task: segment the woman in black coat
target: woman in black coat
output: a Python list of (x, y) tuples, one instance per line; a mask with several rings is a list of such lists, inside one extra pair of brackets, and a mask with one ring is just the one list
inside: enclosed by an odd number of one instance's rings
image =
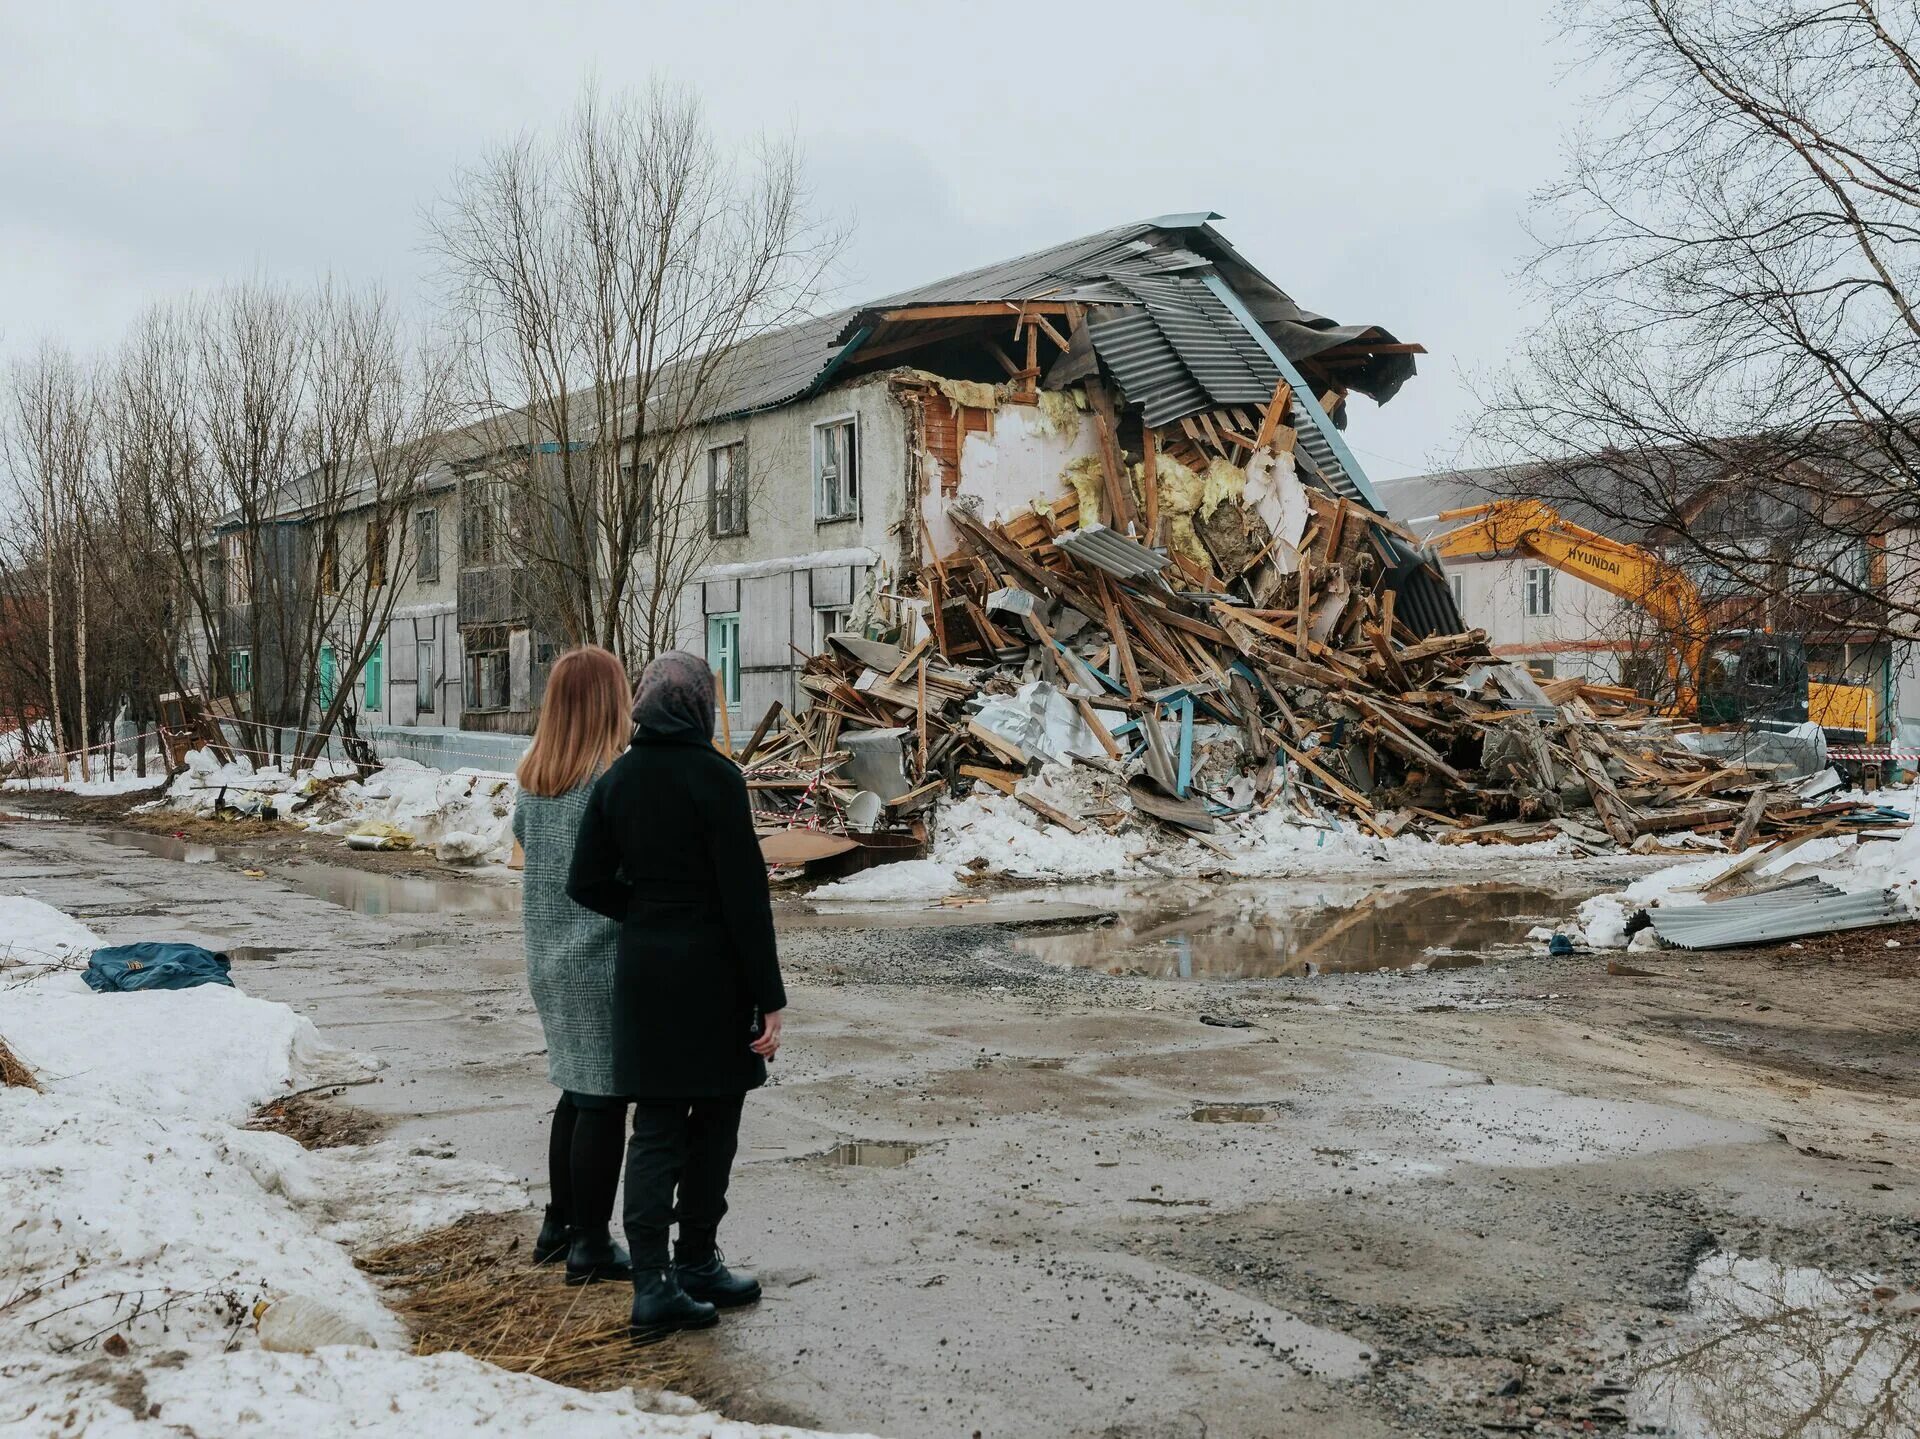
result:
[[(634, 1124), (628, 1148), (624, 1221), (636, 1288), (629, 1331), (639, 1341), (717, 1322), (717, 1308), (753, 1303), (761, 1296), (758, 1281), (727, 1269), (716, 1246), (744, 1096), (766, 1080), (766, 1063), (779, 1047), (785, 996), (777, 955), (765, 866), (754, 831), (746, 786), (738, 766), (713, 748), (714, 672), (697, 656), (677, 651), (661, 655), (644, 672), (635, 698), (633, 744), (596, 783), (583, 815), (568, 885), (571, 899), (622, 924), (614, 977), (614, 1076), (618, 1094), (635, 1099)], [(677, 1219), (680, 1236), (669, 1264), (667, 1231)]]

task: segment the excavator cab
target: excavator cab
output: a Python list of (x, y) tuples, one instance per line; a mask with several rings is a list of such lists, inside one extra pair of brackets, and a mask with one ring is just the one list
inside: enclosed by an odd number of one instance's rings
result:
[(1758, 720), (1798, 725), (1809, 718), (1809, 675), (1803, 640), (1797, 637), (1751, 630), (1723, 632), (1712, 637), (1698, 682), (1698, 718), (1702, 724), (1740, 724)]

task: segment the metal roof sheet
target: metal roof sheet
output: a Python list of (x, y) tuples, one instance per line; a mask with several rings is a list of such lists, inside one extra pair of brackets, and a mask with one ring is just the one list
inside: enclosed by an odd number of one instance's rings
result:
[(1138, 579), (1160, 574), (1169, 562), (1159, 552), (1115, 532), (1104, 524), (1094, 523), (1056, 536), (1055, 543), (1077, 559), (1082, 560), (1122, 579)]
[(1758, 895), (1688, 906), (1650, 908), (1646, 914), (1656, 934), (1665, 942), (1685, 949), (1715, 949), (1780, 942), (1798, 937), (1903, 922), (1913, 917), (1889, 891), (1844, 892), (1818, 879)]

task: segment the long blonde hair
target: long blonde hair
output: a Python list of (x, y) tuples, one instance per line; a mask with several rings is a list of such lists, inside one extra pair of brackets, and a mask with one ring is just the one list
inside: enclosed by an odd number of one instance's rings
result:
[(630, 726), (628, 677), (616, 656), (602, 647), (589, 645), (571, 649), (558, 658), (550, 673), (533, 739), (515, 772), (522, 790), (535, 795), (556, 796), (574, 788), (608, 765), (625, 746)]

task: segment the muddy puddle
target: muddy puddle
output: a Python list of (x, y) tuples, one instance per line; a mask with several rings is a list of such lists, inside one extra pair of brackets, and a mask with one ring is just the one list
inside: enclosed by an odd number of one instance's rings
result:
[(1694, 1439), (1771, 1439), (1792, 1435), (1804, 1439), (1909, 1439), (1920, 1432), (1920, 1295), (1915, 1285), (1866, 1275), (1838, 1276), (1807, 1268), (1789, 1268), (1767, 1260), (1716, 1253), (1703, 1258), (1689, 1284), (1687, 1314), (1677, 1335), (1646, 1347), (1635, 1359), (1627, 1411), (1638, 1431)]
[(216, 862), (220, 857), (215, 845), (189, 841), (176, 836), (128, 829), (111, 831), (105, 836), (115, 847), (139, 850), (148, 854), (178, 862), (193, 864)]
[(302, 862), (278, 872), (276, 877), (307, 894), (369, 916), (416, 913), (519, 914), (521, 897), (518, 885), (494, 885), (428, 876), (381, 873), (334, 865)]
[(1109, 926), (1025, 936), (1015, 941), (1022, 950), (1051, 962), (1133, 977), (1230, 979), (1292, 977), (1411, 968), (1446, 969), (1478, 966), (1489, 948), (1520, 943), (1531, 926), (1549, 923), (1572, 907), (1569, 896), (1536, 886), (1498, 884), (1327, 889), (1302, 894), (1300, 886), (1279, 880), (1268, 890), (1158, 899), (1144, 895)]
[(1274, 1110), (1270, 1106), (1236, 1103), (1219, 1103), (1195, 1106), (1189, 1113), (1189, 1118), (1196, 1122), (1221, 1124), (1244, 1123), (1265, 1123), (1274, 1116)]
[[(517, 914), (520, 908), (519, 886), (486, 884), (468, 880), (378, 872), (318, 861), (301, 861), (274, 872), (276, 878), (311, 896), (369, 916), (423, 913)], [(110, 844), (186, 864), (240, 863), (238, 855), (222, 853), (216, 846), (171, 835), (131, 829), (115, 829), (101, 835)]]
[(821, 1156), (821, 1162), (834, 1167), (865, 1167), (890, 1168), (905, 1165), (918, 1153), (921, 1146), (905, 1142), (887, 1141), (843, 1141)]

